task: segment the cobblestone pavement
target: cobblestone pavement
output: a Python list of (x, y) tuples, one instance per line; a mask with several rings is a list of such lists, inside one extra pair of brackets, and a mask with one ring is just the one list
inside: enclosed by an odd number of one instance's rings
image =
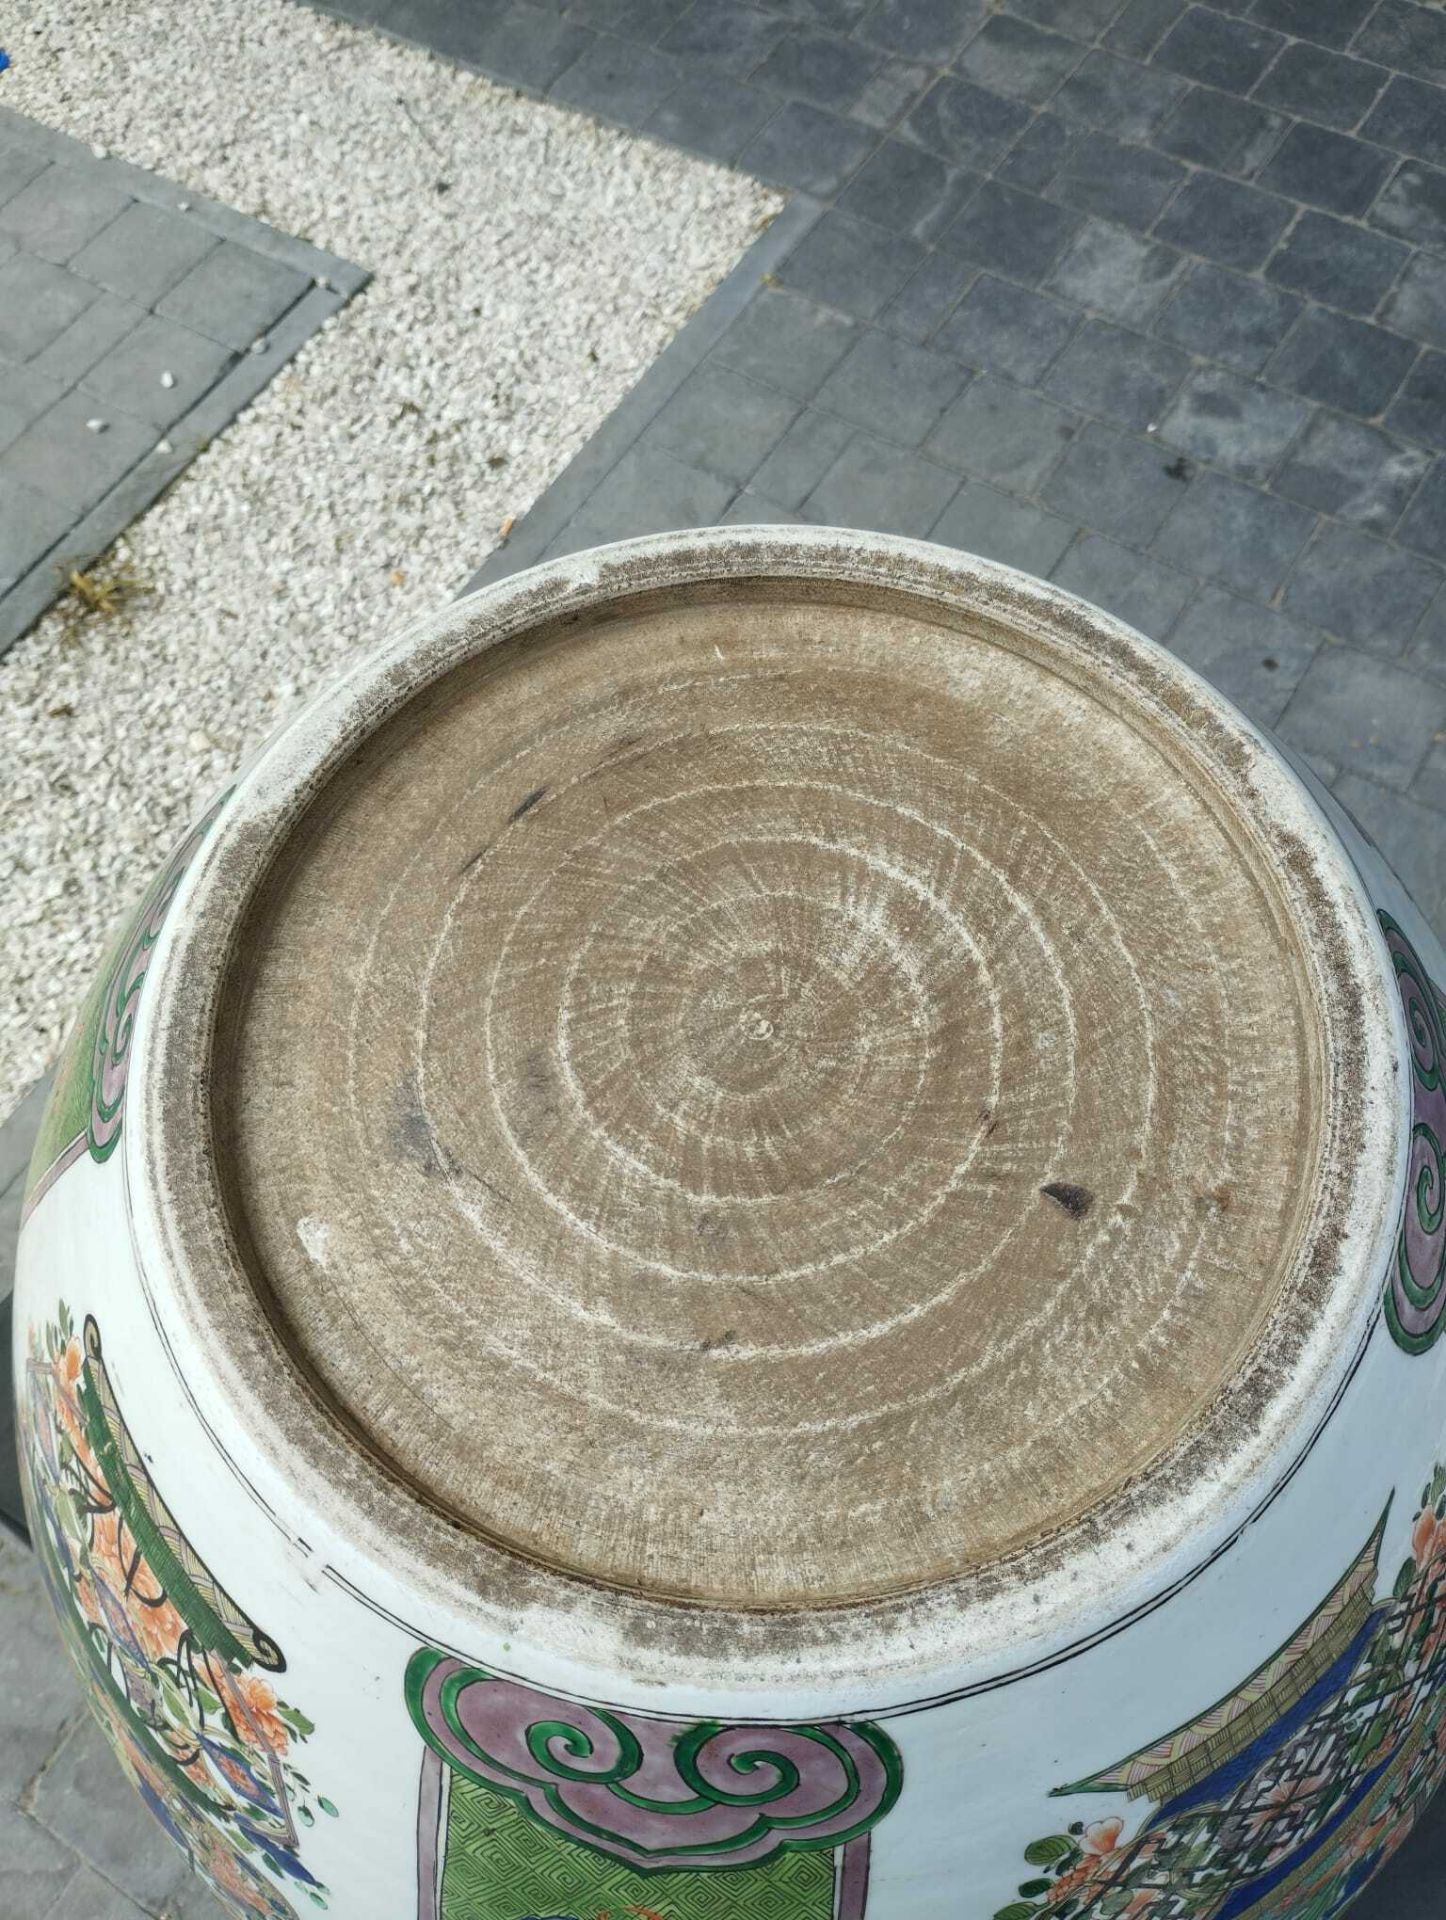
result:
[(0, 654), (25, 631), (63, 588), (72, 570), (86, 568), (282, 367), (311, 333), (365, 283), (368, 275), (349, 263), (0, 107)]

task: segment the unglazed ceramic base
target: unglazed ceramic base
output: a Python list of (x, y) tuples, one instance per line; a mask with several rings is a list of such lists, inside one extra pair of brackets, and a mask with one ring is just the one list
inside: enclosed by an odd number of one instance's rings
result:
[(42, 1131), (20, 1254), (20, 1387), (31, 1520), (59, 1619), (123, 1765), (233, 1914), (278, 1920), (324, 1904), (348, 1920), (1332, 1920), (1406, 1831), (1446, 1756), (1446, 1386), (1439, 1335), (1446, 1298), (1446, 957), (1372, 849), (1324, 795), (1191, 674), (1105, 616), (1004, 570), (900, 541), (777, 529), (671, 537), (566, 560), (464, 603), (356, 670), (268, 747), (156, 878), (79, 1018)]

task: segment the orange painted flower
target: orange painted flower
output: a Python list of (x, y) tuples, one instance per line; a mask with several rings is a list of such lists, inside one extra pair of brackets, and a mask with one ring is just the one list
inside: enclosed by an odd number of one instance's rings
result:
[(1433, 1508), (1427, 1507), (1416, 1518), (1411, 1537), (1412, 1551), (1418, 1566), (1422, 1566), (1429, 1560), (1439, 1527)]
[(1117, 1845), (1124, 1826), (1123, 1818), (1112, 1816), (1089, 1823), (1085, 1828), (1081, 1844), (1085, 1853), (1103, 1856), (1113, 1852)]
[(284, 1754), (289, 1746), (291, 1737), (289, 1728), (279, 1714), (277, 1698), (271, 1686), (257, 1675), (242, 1674), (224, 1679), (223, 1685), (233, 1717), (243, 1735), (279, 1754)]
[(128, 1612), (138, 1639), (148, 1655), (154, 1660), (174, 1657), (186, 1630), (184, 1622), (170, 1600), (162, 1595), (150, 1605), (133, 1593)]

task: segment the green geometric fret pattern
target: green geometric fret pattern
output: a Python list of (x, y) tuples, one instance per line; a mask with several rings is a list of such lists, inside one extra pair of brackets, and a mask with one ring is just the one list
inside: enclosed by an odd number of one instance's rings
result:
[(666, 1916), (666, 1920), (829, 1920), (833, 1910), (834, 1852), (785, 1849), (757, 1867), (718, 1871), (665, 1871), (642, 1874), (543, 1827), (504, 1796), (451, 1771), (441, 1906), (442, 1920), (550, 1920), (550, 1916), (618, 1920), (641, 1914)]

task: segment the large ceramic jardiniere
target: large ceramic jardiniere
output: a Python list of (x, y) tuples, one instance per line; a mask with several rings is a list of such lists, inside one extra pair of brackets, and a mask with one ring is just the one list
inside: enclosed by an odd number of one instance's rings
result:
[(57, 1613), (105, 1731), (148, 1806), (236, 1915), (291, 1916), (322, 1905), (348, 1920), (713, 1920), (1328, 1920), (1402, 1839), (1446, 1756), (1446, 1480), (1443, 952), (1351, 822), (1215, 693), (1118, 622), (1025, 578), (925, 546), (820, 530), (675, 535), (560, 561), (466, 601), (358, 667), (276, 738), (195, 827), (123, 931), (70, 1040), (35, 1160), (20, 1254), (18, 1374), (30, 1519)]

